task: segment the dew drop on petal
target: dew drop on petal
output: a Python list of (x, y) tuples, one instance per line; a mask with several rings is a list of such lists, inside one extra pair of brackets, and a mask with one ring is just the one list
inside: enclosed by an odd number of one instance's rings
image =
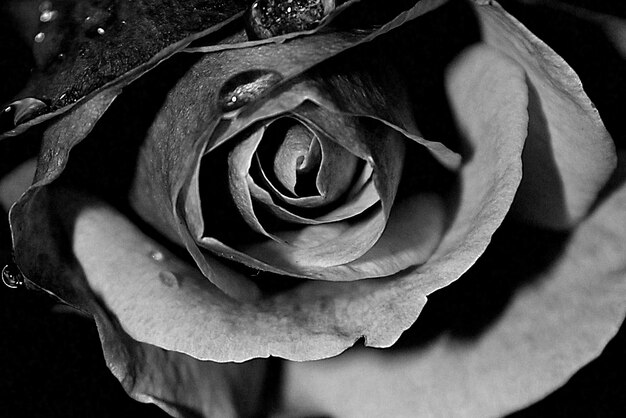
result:
[(41, 14), (39, 20), (44, 23), (50, 22), (54, 20), (57, 16), (58, 12), (54, 10), (46, 9)]
[(157, 250), (155, 250), (150, 253), (150, 257), (155, 261), (160, 262), (164, 260), (164, 258), (165, 258), (163, 253)]
[(254, 0), (246, 15), (245, 24), (246, 32), (251, 40), (268, 38), (281, 35), (301, 31), (310, 30), (320, 25), (324, 18), (330, 14), (335, 8), (335, 0)]
[(159, 278), (162, 284), (168, 287), (173, 288), (178, 288), (180, 285), (180, 280), (177, 275), (172, 272), (168, 271), (161, 271), (159, 274)]
[(24, 286), (24, 278), (18, 267), (12, 263), (4, 266), (2, 270), (2, 281), (7, 287), (15, 289)]
[(218, 95), (218, 104), (223, 112), (228, 112), (240, 108), (262, 96), (265, 92), (282, 80), (282, 75), (276, 71), (258, 69), (241, 72), (233, 76), (224, 83)]
[(13, 128), (21, 123), (25, 122), (40, 114), (41, 111), (47, 108), (47, 104), (38, 99), (32, 98), (25, 98), (13, 102), (3, 109), (0, 115), (0, 127), (2, 132)]

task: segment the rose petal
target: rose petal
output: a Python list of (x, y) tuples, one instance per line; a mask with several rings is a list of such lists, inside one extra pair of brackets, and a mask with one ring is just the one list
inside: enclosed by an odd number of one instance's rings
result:
[[(443, 165), (451, 170), (457, 170), (461, 162), (460, 155), (454, 152), (441, 143), (433, 140), (427, 140), (418, 135), (411, 116), (407, 114), (410, 108), (403, 100), (390, 93), (385, 98), (387, 102), (381, 101), (381, 97), (370, 97), (370, 92), (361, 93), (369, 99), (358, 98), (348, 101), (339, 106), (327, 95), (333, 91), (326, 86), (320, 86), (306, 80), (286, 88), (279, 90), (234, 116), (225, 117), (226, 120), (219, 125), (206, 151), (209, 152), (234, 137), (240, 132), (256, 123), (294, 110), (307, 102), (312, 102), (329, 112), (340, 112), (348, 116), (368, 118), (378, 121), (401, 133), (406, 137), (423, 146)], [(344, 83), (344, 88), (357, 90), (361, 86)], [(375, 86), (379, 89), (383, 86)], [(357, 96), (358, 92), (352, 92)]]
[(260, 398), (264, 391), (266, 364), (258, 360), (242, 364), (221, 364), (198, 360), (181, 353), (165, 350), (156, 346), (136, 341), (126, 334), (113, 315), (98, 303), (97, 299), (92, 299), (90, 305), (96, 321), (107, 366), (120, 382), (127, 393), (135, 400), (146, 403), (154, 403), (173, 417), (187, 418), (198, 417), (232, 417), (251, 416), (259, 412), (264, 400)]
[[(626, 184), (622, 183), (621, 187), (602, 203), (588, 219), (584, 220), (567, 242), (557, 261), (532, 277), (525, 277), (527, 284), (518, 289), (497, 319), (481, 332), (470, 338), (444, 334), (429, 342), (407, 350), (388, 352), (369, 350), (353, 350), (335, 359), (305, 363), (288, 363), (283, 389), (287, 405), (294, 410), (329, 414), (344, 417), (413, 416), (501, 416), (533, 403), (566, 382), (578, 369), (599, 355), (606, 344), (617, 332), (626, 315), (626, 225), (623, 221), (626, 210)], [(536, 239), (526, 244), (526, 253), (502, 251), (502, 247), (515, 247), (517, 237), (507, 228), (495, 242), (493, 259), (499, 259), (506, 278), (498, 271), (489, 271), (490, 264), (483, 265), (488, 271), (480, 271), (476, 287), (489, 285), (482, 280), (485, 275), (493, 275), (495, 281), (512, 280), (511, 267), (523, 260), (538, 265), (533, 252), (542, 255), (545, 244)], [(481, 290), (476, 288), (475, 293), (463, 292), (462, 298), (476, 297), (479, 305)], [(441, 292), (442, 303), (450, 303), (446, 289)], [(423, 324), (418, 321), (414, 327), (417, 334)]]
[(360, 177), (346, 194), (345, 203), (327, 213), (314, 217), (305, 217), (294, 213), (276, 204), (273, 196), (265, 190), (253, 183), (248, 184), (255, 197), (258, 201), (263, 203), (265, 208), (272, 212), (278, 218), (285, 221), (301, 224), (316, 224), (339, 221), (358, 215), (362, 213), (379, 201), (379, 197), (372, 179), (373, 168), (367, 164), (363, 169)]
[(74, 109), (65, 117), (56, 121), (45, 131), (37, 164), (37, 169), (34, 181), (37, 185), (47, 184), (55, 179), (62, 172), (66, 165), (70, 150), (90, 133), (97, 122), (111, 105), (121, 91), (114, 89), (109, 89), (95, 96)]
[[(195, 267), (187, 264), (145, 235), (119, 213), (101, 202), (90, 200), (77, 193), (48, 186), (37, 190), (38, 197), (29, 202), (41, 204), (47, 202), (53, 205), (49, 211), (38, 210), (39, 215), (30, 225), (45, 241), (26, 248), (18, 238), (20, 252), (16, 255), (25, 275), (45, 284), (48, 291), (82, 309), (101, 315), (93, 306), (93, 294), (119, 321), (123, 330), (136, 340), (171, 350), (187, 353), (197, 358), (218, 361), (244, 361), (250, 358), (273, 355), (300, 360), (320, 358), (336, 355), (364, 335), (372, 345), (390, 345), (404, 329), (412, 323), (422, 306), (407, 300), (402, 292), (388, 285), (389, 279), (366, 280), (353, 284), (311, 282), (293, 290), (251, 302), (240, 302), (230, 298), (210, 283)], [(242, 275), (213, 259), (212, 267), (226, 278)], [(51, 241), (47, 233), (52, 230), (66, 245), (44, 246)], [(21, 256), (30, 256), (40, 260), (47, 259), (47, 266), (26, 262)], [(63, 222), (50, 223), (60, 217)], [(64, 280), (53, 283), (60, 275)], [(66, 247), (71, 241), (72, 249)]]
[(576, 223), (585, 215), (615, 167), (616, 161), (613, 141), (604, 126), (597, 111), (583, 90), (579, 78), (563, 59), (504, 10), (494, 1), (474, 6), (482, 28), (484, 41), (510, 56), (523, 66), (527, 74), (530, 91), (529, 111), (530, 115), (529, 135), (524, 154), (524, 167), (525, 173), (514, 209), (524, 218), (540, 225), (558, 228), (566, 228)]

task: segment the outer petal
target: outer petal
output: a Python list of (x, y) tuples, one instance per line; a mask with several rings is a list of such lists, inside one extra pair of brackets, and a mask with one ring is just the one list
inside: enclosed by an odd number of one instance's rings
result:
[[(453, 417), (500, 416), (534, 402), (564, 383), (579, 368), (600, 354), (607, 342), (617, 332), (626, 312), (626, 225), (623, 221), (626, 210), (626, 185), (625, 183), (592, 214), (569, 239), (559, 260), (533, 276), (515, 291), (512, 301), (487, 329), (471, 330), (471, 312), (464, 312), (463, 304), (477, 309), (493, 303), (485, 286), (509, 287), (516, 277), (510, 268), (521, 269), (523, 276), (542, 263), (541, 257), (555, 248), (545, 242), (552, 241), (546, 232), (521, 246), (514, 227), (505, 227), (483, 257), (491, 260), (476, 269), (476, 283), (462, 288), (457, 300), (446, 289), (440, 293), (443, 311), (433, 310), (438, 320), (448, 321), (443, 327), (452, 326), (458, 321), (463, 327), (406, 350), (395, 351), (355, 350), (334, 359), (321, 362), (289, 363), (284, 388), (287, 404), (295, 409), (328, 413), (339, 417), (380, 417), (448, 416)], [(414, 330), (419, 333), (428, 324), (417, 321)], [(440, 313), (452, 311), (452, 317)], [(495, 264), (501, 270), (491, 270)], [(428, 317), (428, 307), (423, 314)], [(491, 283), (484, 279), (493, 278)]]
[(484, 41), (516, 60), (526, 71), (530, 87), (529, 111), (530, 115), (529, 136), (524, 152), (524, 176), (515, 207), (521, 216), (539, 225), (560, 228), (566, 228), (578, 222), (586, 213), (616, 166), (615, 150), (612, 139), (604, 126), (596, 109), (582, 89), (581, 81), (569, 65), (550, 48), (504, 10), (494, 1), (482, 1), (483, 5), (476, 5), (475, 9), (481, 25)]

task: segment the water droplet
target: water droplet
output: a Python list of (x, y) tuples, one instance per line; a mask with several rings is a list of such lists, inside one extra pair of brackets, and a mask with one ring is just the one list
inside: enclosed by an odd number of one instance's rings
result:
[(40, 111), (47, 107), (46, 103), (38, 99), (34, 98), (25, 98), (11, 103), (9, 107), (11, 107), (14, 111), (14, 125), (18, 125), (30, 119)]
[(10, 288), (18, 288), (24, 286), (24, 278), (18, 267), (13, 263), (4, 266), (2, 270), (2, 280), (5, 285)]
[(160, 262), (164, 260), (164, 258), (165, 258), (163, 253), (157, 250), (155, 250), (150, 253), (150, 257), (155, 261)]
[(162, 283), (163, 284), (168, 287), (172, 287), (177, 288), (180, 286), (180, 281), (179, 277), (172, 272), (168, 271), (161, 271), (159, 274), (159, 278)]
[(318, 26), (326, 16), (328, 16), (335, 8), (335, 0), (289, 0), (286, 2), (282, 0), (255, 0), (247, 12), (245, 21), (246, 31), (251, 40), (268, 38), (289, 33), (301, 31), (310, 30)]
[(280, 73), (268, 70), (249, 70), (237, 74), (226, 81), (223, 85), (218, 96), (218, 106), (225, 112), (231, 111), (240, 108), (262, 96), (267, 90), (281, 81), (283, 77)]
[(41, 22), (45, 23), (49, 22), (53, 20), (57, 17), (58, 13), (58, 12), (54, 10), (47, 9), (41, 12), (40, 18), (39, 18)]
[(102, 36), (114, 21), (115, 17), (112, 9), (108, 8), (101, 8), (91, 4), (87, 9), (83, 19), (82, 28), (85, 34), (90, 37), (98, 36)]
[(34, 38), (34, 41), (38, 43), (40, 43), (44, 41), (45, 37), (45, 33), (41, 32), (38, 32)]
[(29, 120), (36, 116), (47, 107), (46, 103), (38, 99), (32, 98), (26, 98), (14, 102), (4, 108), (0, 114), (0, 131), (4, 132), (4, 131), (12, 129), (16, 126)]

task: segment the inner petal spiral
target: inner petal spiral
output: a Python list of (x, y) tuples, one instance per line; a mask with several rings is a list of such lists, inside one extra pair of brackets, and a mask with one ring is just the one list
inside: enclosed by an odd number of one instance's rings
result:
[(292, 193), (294, 197), (319, 194), (315, 182), (315, 176), (319, 169), (321, 161), (321, 152), (319, 143), (317, 137), (308, 129), (301, 124), (295, 123), (287, 129), (284, 138), (275, 155), (273, 163), (273, 171), (280, 183)]
[[(271, 193), (275, 199), (295, 208), (319, 208), (333, 203), (342, 197), (353, 184), (359, 165), (359, 158), (321, 133), (316, 132), (297, 120), (290, 118), (282, 118), (269, 125), (263, 135), (255, 156), (256, 170), (253, 169), (252, 181), (266, 192)], [(252, 187), (251, 193), (258, 200), (264, 200), (259, 194), (259, 189)]]

